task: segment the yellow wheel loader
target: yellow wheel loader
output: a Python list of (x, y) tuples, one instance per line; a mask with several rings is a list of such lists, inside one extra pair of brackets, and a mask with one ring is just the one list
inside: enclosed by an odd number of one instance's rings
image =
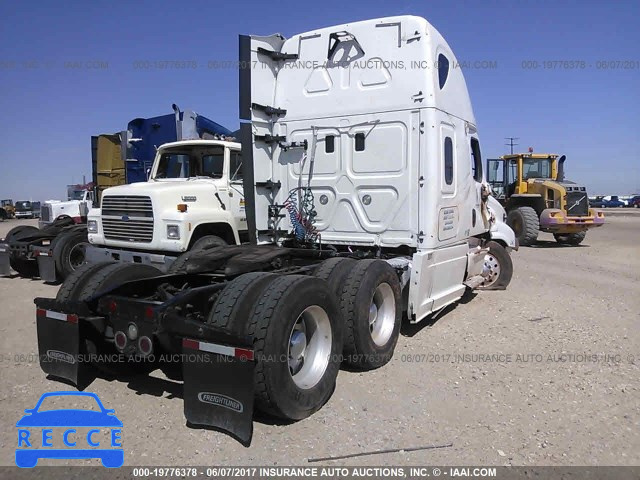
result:
[(3, 219), (15, 218), (15, 207), (11, 199), (6, 199), (0, 201), (0, 215), (0, 219), (5, 220)]
[(586, 187), (564, 179), (564, 162), (567, 156), (552, 154), (518, 153), (487, 160), (487, 177), (495, 196), (505, 208), (507, 212), (507, 223), (513, 229), (520, 244), (525, 246), (534, 244), (540, 231), (552, 233), (558, 243), (578, 245), (585, 239), (587, 229), (604, 225), (604, 213), (590, 208)]

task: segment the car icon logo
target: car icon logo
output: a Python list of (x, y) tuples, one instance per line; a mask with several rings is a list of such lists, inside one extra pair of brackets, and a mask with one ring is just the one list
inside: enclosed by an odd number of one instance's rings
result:
[(128, 222), (130, 219), (131, 218), (127, 215), (123, 215), (121, 218), (122, 221)]
[[(18, 428), (18, 446), (15, 452), (16, 466), (23, 468), (34, 468), (40, 458), (69, 459), (86, 459), (99, 458), (105, 468), (120, 468), (124, 462), (124, 453), (121, 442), (122, 423), (115, 415), (114, 410), (105, 408), (96, 393), (59, 391), (46, 393), (42, 395), (34, 408), (25, 410), (26, 414), (15, 424)], [(59, 397), (67, 403), (75, 400), (94, 401), (98, 409), (85, 409), (71, 408), (49, 409), (41, 407), (44, 401), (54, 397)], [(59, 448), (53, 444), (54, 440), (62, 440), (65, 448)], [(99, 435), (104, 433), (99, 427), (108, 431), (108, 441)]]

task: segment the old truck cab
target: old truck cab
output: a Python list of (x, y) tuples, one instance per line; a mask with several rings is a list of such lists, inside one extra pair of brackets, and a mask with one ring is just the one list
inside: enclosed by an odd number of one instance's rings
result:
[(98, 249), (90, 249), (89, 261), (108, 259), (152, 264), (162, 268), (167, 267), (178, 255), (188, 250), (205, 237), (218, 239), (219, 243), (238, 244), (242, 241), (246, 227), (246, 221), (242, 179), (242, 159), (239, 143), (223, 140), (186, 140), (164, 144), (158, 150), (148, 181), (108, 188), (103, 192), (100, 208), (91, 210), (88, 219), (89, 242)]

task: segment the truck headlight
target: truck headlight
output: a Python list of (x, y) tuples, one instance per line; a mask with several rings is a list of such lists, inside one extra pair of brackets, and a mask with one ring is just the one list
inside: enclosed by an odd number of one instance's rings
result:
[(98, 222), (95, 220), (89, 220), (87, 223), (87, 229), (88, 233), (97, 233), (98, 231)]
[(167, 238), (170, 239), (176, 239), (176, 240), (180, 239), (180, 230), (179, 225), (167, 225)]

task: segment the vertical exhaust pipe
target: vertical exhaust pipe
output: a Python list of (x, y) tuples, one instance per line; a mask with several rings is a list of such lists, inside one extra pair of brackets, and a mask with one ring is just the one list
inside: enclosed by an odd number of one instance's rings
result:
[(558, 161), (557, 178), (556, 180), (561, 183), (564, 179), (564, 163), (566, 159), (566, 155), (562, 155)]
[(176, 127), (176, 137), (178, 141), (182, 140), (182, 130), (180, 118), (180, 110), (178, 106), (174, 103), (173, 105), (172, 103), (172, 109), (174, 110)]

